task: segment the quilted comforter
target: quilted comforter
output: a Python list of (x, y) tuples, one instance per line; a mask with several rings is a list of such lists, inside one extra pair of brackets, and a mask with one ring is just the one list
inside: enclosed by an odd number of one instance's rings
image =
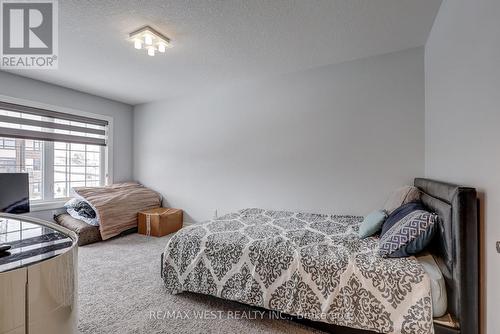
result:
[(211, 295), (318, 321), (384, 333), (401, 333), (422, 334), (433, 333), (431, 296), (429, 279), (421, 266), (415, 258), (384, 259), (378, 255), (378, 238), (359, 239), (356, 232), (363, 217), (299, 213), (258, 209), (245, 209), (207, 222), (183, 228), (170, 239), (164, 254), (163, 277), (167, 292), (174, 293), (188, 291)]

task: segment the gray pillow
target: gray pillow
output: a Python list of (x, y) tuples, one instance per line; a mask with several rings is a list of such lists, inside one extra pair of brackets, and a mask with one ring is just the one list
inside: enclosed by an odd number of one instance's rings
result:
[(376, 210), (365, 217), (359, 228), (358, 234), (360, 238), (365, 238), (373, 235), (381, 229), (383, 224), (387, 217), (385, 210)]
[(401, 206), (408, 203), (418, 201), (420, 200), (420, 195), (421, 193), (419, 189), (413, 186), (405, 186), (395, 190), (389, 197), (383, 207), (384, 210), (389, 214), (390, 214), (395, 210)]

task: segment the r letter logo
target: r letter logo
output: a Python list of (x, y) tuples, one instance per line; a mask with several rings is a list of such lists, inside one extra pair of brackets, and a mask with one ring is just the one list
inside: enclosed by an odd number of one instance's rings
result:
[(57, 27), (57, 0), (34, 1), (6, 0), (0, 0), (1, 8), (1, 16), (2, 21), (1, 28), (1, 67), (11, 69), (52, 69), (57, 68), (58, 50)]

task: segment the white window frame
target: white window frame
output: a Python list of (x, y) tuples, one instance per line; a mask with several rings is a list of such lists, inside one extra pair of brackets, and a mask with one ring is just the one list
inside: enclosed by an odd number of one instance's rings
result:
[[(103, 172), (105, 184), (113, 184), (113, 132), (114, 130), (113, 117), (105, 115), (93, 113), (76, 109), (58, 106), (34, 101), (22, 98), (17, 98), (0, 94), (0, 99), (5, 102), (28, 106), (37, 108), (46, 109), (71, 114), (104, 120), (108, 122), (107, 145), (105, 146), (103, 151), (104, 159), (101, 169)], [(31, 212), (46, 210), (61, 208), (68, 199), (69, 198), (59, 198), (52, 200), (39, 200), (30, 202), (30, 210)], [(43, 145), (44, 147), (43, 158), (44, 160), (53, 156), (53, 151), (51, 152), (46, 148), (53, 145)], [(45, 161), (44, 163), (43, 179), (45, 184)], [(44, 188), (44, 195), (48, 190)], [(47, 177), (53, 178), (53, 175)]]

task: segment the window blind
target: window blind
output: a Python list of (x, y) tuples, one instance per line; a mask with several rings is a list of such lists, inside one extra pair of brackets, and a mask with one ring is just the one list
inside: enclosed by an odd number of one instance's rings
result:
[(86, 144), (105, 146), (107, 142), (108, 126), (108, 121), (77, 115), (26, 106), (0, 101), (0, 136), (35, 140), (54, 141), (71, 143)]

